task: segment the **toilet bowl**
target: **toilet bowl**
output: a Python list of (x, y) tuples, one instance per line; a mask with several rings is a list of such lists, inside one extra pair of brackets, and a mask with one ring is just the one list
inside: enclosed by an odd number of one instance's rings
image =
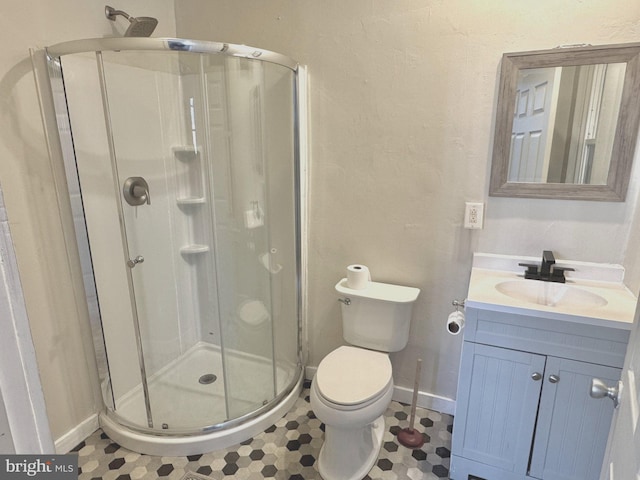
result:
[(317, 418), (325, 424), (325, 438), (318, 460), (318, 470), (324, 480), (362, 480), (376, 462), (382, 443), (385, 426), (383, 414), (390, 404), (394, 387), (389, 352), (401, 350), (407, 344), (412, 307), (419, 293), (419, 289), (373, 282), (366, 289), (352, 290), (346, 284), (346, 278), (336, 284), (336, 290), (343, 295), (341, 306), (344, 338), (354, 346), (341, 346), (327, 355), (320, 363), (311, 385), (310, 399), (312, 408)]
[(393, 383), (391, 373), (391, 364), (387, 354), (349, 346), (342, 346), (330, 353), (320, 364), (311, 386), (310, 400), (312, 408), (317, 418), (325, 424), (325, 442), (319, 456), (318, 467), (321, 476), (326, 480), (340, 479), (345, 480), (362, 479), (375, 464), (384, 432), (384, 413), (390, 403), (393, 391)]

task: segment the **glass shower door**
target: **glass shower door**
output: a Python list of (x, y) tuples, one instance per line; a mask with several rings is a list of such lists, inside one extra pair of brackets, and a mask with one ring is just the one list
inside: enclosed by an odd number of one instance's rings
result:
[(289, 68), (252, 59), (182, 52), (124, 51), (65, 56), (63, 63), (75, 153), (108, 361), (113, 410), (124, 424), (153, 432), (192, 433), (254, 412), (290, 387), (298, 367), (296, 209), (293, 72)]
[(237, 417), (265, 405), (282, 393), (292, 380), (297, 364), (297, 311), (295, 201), (294, 76), (291, 70), (279, 65), (242, 58), (225, 57), (219, 58), (203, 58), (204, 91), (209, 119), (206, 125), (211, 155), (210, 176), (215, 194), (215, 233), (221, 333), (226, 373), (226, 390), (230, 416)]
[[(188, 106), (192, 98), (185, 95), (183, 74), (199, 56), (174, 54), (166, 55), (140, 54), (136, 52), (111, 52), (103, 54), (102, 67), (104, 82), (106, 116), (110, 132), (115, 191), (118, 198), (124, 242), (123, 253), (134, 301), (131, 308), (134, 323), (138, 323), (139, 340), (148, 391), (148, 405), (155, 430), (190, 431), (223, 422), (228, 419), (220, 341), (211, 218), (213, 218), (209, 192), (206, 187), (205, 154), (193, 140)], [(135, 402), (124, 399), (117, 408), (120, 415), (138, 418), (140, 413), (128, 412), (128, 405), (135, 403), (138, 411), (141, 403), (137, 397)]]
[(206, 107), (201, 116), (196, 115), (196, 123), (206, 135), (210, 161), (208, 167), (211, 189), (214, 193), (215, 217), (214, 234), (220, 309), (221, 344), (224, 352), (226, 393), (230, 418), (237, 418), (262, 406), (275, 398), (275, 378), (271, 292), (272, 275), (265, 265), (263, 257), (269, 253), (269, 221), (267, 203), (265, 152), (262, 123), (264, 113), (261, 108), (262, 63), (240, 58), (211, 56), (202, 58), (202, 96)]
[[(145, 68), (123, 68), (123, 63), (139, 65), (136, 53), (110, 53), (112, 61), (105, 55), (104, 74), (123, 221), (128, 252), (127, 261), (135, 300), (154, 428), (180, 429), (214, 425), (250, 413), (273, 399), (276, 391), (271, 296), (272, 273), (261, 258), (270, 251), (267, 199), (267, 188), (261, 104), (262, 63), (244, 59), (175, 53), (170, 64), (163, 54), (161, 64), (151, 64), (152, 55), (145, 55)], [(131, 104), (131, 91), (136, 92), (135, 104)], [(166, 118), (182, 120), (167, 124)]]

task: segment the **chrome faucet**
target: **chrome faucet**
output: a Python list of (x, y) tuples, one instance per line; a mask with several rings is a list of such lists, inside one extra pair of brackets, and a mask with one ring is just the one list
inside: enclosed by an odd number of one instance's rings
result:
[(519, 263), (520, 266), (528, 267), (524, 274), (524, 279), (530, 279), (562, 283), (566, 282), (564, 271), (574, 271), (574, 269), (570, 267), (562, 267), (555, 265), (556, 261), (552, 251), (543, 251), (541, 264)]

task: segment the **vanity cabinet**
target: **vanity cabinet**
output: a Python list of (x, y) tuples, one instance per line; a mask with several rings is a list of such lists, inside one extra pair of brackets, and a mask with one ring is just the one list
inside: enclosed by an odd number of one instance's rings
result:
[(619, 380), (629, 334), (627, 329), (480, 309), (467, 308), (453, 433), (450, 478), (454, 480), (522, 480), (532, 478), (544, 480), (598, 480), (614, 408), (610, 399), (593, 399), (589, 395), (592, 378), (599, 378), (611, 386)]

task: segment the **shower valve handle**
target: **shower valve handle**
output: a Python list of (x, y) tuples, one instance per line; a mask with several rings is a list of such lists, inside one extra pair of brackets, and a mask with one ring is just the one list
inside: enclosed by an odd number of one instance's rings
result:
[(149, 185), (143, 177), (128, 177), (123, 184), (123, 195), (127, 203), (132, 206), (139, 206), (144, 204), (151, 205)]
[(140, 255), (139, 255), (133, 259), (129, 259), (127, 263), (127, 264), (130, 268), (134, 268), (137, 264), (145, 262), (144, 261), (144, 257)]

